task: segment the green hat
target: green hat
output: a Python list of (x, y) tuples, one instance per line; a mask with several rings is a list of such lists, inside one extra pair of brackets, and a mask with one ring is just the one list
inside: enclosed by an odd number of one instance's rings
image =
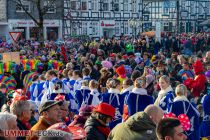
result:
[(101, 61), (97, 60), (95, 63), (95, 64), (100, 65), (101, 65)]

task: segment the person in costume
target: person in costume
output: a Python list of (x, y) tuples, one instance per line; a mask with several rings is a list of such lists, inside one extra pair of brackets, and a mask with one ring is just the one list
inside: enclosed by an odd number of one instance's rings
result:
[(107, 93), (102, 94), (102, 102), (103, 102), (107, 103), (111, 105), (115, 108), (116, 112), (115, 115), (115, 119), (113, 120), (112, 121), (109, 125), (111, 129), (115, 127), (118, 123), (122, 122), (123, 109), (124, 99), (124, 95), (123, 97), (120, 93), (121, 87), (120, 81), (117, 79), (110, 79), (110, 81), (108, 81), (109, 86), (108, 84), (109, 89)]
[(85, 67), (85, 68), (82, 69), (83, 80), (87, 80), (90, 81), (91, 80), (90, 75), (90, 70), (89, 69)]
[(81, 74), (79, 70), (75, 70), (74, 72), (73, 70), (73, 79), (75, 79), (75, 82), (73, 88), (74, 91), (81, 89), (81, 83), (82, 81)]
[(133, 88), (134, 88), (133, 83), (133, 81), (129, 78), (127, 78), (127, 79), (123, 81), (122, 88), (123, 88), (121, 92), (121, 94), (125, 96), (125, 97), (130, 94)]
[(76, 81), (73, 77), (73, 71), (71, 70), (69, 70), (68, 73), (69, 82), (68, 85), (69, 86), (71, 91), (73, 91), (73, 88)]
[(68, 74), (69, 70), (68, 69), (64, 69), (62, 72), (63, 78), (61, 79), (64, 84), (65, 85), (67, 89), (69, 89), (70, 92), (69, 79)]
[(39, 76), (39, 80), (38, 83), (35, 88), (33, 95), (35, 97), (35, 101), (38, 106), (40, 105), (41, 100), (43, 96), (44, 86), (43, 85), (45, 84), (46, 80), (44, 74), (43, 74)]
[(190, 130), (186, 131), (186, 134), (190, 140), (198, 140), (200, 139), (199, 126), (199, 117), (200, 115), (197, 109), (197, 108), (194, 107), (187, 98), (187, 91), (188, 93), (186, 86), (182, 84), (180, 84), (176, 87), (175, 94), (176, 92), (176, 96), (173, 100), (173, 101), (168, 109), (167, 113), (168, 112), (171, 112), (178, 116), (181, 114), (183, 114), (187, 115), (190, 121), (191, 126)]
[(57, 78), (57, 73), (53, 70), (49, 70), (45, 75), (46, 81), (44, 85), (43, 84), (44, 92), (43, 90), (44, 94), (41, 100), (41, 102), (45, 102), (48, 98), (48, 96), (52, 96), (49, 94), (53, 93), (53, 91), (55, 88), (55, 83), (60, 80)]
[(32, 83), (29, 88), (30, 95), (30, 99), (33, 101), (35, 101), (35, 97), (36, 98), (33, 94), (36, 87), (38, 83), (39, 76), (38, 75), (34, 75), (32, 78)]
[(78, 105), (76, 103), (75, 99), (71, 94), (71, 93), (66, 92), (66, 90), (64, 88), (62, 81), (57, 81), (55, 84), (54, 88), (53, 93), (52, 93), (48, 96), (48, 100), (55, 100), (56, 97), (60, 95), (62, 95), (64, 98), (64, 100), (70, 102), (69, 109), (71, 111), (75, 113), (78, 113)]
[(126, 98), (125, 100), (124, 111), (124, 118), (122, 119), (126, 120), (129, 116), (131, 116), (136, 113), (142, 111), (149, 105), (154, 103), (153, 97), (148, 95), (146, 89), (145, 90), (146, 81), (145, 77), (139, 77), (141, 78), (137, 78), (134, 83), (134, 87), (131, 92)]
[(61, 95), (63, 95), (64, 96), (66, 101), (70, 101), (69, 95), (64, 89), (64, 85), (62, 81), (57, 81), (54, 86), (54, 90), (53, 91), (48, 97), (49, 100), (54, 100), (56, 96)]
[(201, 125), (201, 137), (205, 137), (210, 136), (210, 107), (209, 109), (210, 105), (210, 70), (208, 70), (205, 74), (207, 79), (206, 88), (205, 92), (204, 93), (205, 95), (202, 100), (203, 111), (204, 113), (203, 121)]
[(123, 65), (119, 66), (116, 70), (117, 75), (118, 73), (118, 78), (116, 79), (120, 80), (121, 84), (126, 78), (126, 70), (124, 66), (125, 65)]
[(89, 96), (90, 92), (91, 92), (88, 86), (89, 82), (87, 80), (83, 80), (82, 83), (81, 89), (80, 90), (76, 90), (75, 93), (75, 99), (78, 105), (78, 107), (79, 109), (82, 105), (83, 101), (85, 97)]
[(85, 96), (84, 95), (83, 105), (88, 105), (97, 106), (101, 101), (101, 96), (99, 92), (98, 91), (98, 82), (95, 80), (91, 80), (89, 84), (90, 93)]
[(162, 108), (164, 112), (166, 112), (168, 107), (169, 107), (175, 97), (174, 91), (173, 90), (170, 84), (170, 78), (168, 76), (164, 75), (160, 77), (159, 81), (159, 85), (161, 89), (158, 94), (158, 96), (154, 104), (157, 106), (161, 107)]
[(187, 88), (191, 90), (193, 97), (199, 97), (202, 92), (203, 92), (205, 88), (206, 78), (204, 74), (204, 68), (201, 62), (202, 61), (197, 60), (193, 65), (193, 68), (196, 76), (195, 76), (194, 80), (189, 78), (188, 79), (184, 81), (184, 83), (187, 87)]

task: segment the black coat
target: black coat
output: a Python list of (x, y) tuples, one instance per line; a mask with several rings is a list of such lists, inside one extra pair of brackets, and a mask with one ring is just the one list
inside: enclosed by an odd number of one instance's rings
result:
[(94, 118), (92, 117), (90, 117), (86, 122), (84, 127), (87, 135), (86, 138), (86, 140), (106, 140), (106, 136), (97, 129), (97, 127), (107, 127), (105, 126), (104, 126)]

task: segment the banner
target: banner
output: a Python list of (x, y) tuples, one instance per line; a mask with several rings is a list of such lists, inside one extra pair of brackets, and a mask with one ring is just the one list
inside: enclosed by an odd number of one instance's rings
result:
[(20, 64), (20, 53), (18, 52), (7, 52), (9, 53), (4, 53), (2, 54), (3, 58), (3, 61), (4, 63), (9, 62), (15, 62), (16, 64)]

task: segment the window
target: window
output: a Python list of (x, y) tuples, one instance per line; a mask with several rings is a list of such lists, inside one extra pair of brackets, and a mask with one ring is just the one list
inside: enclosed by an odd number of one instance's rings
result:
[(77, 4), (77, 2), (75, 1), (71, 1), (71, 7), (70, 5), (71, 9), (72, 10), (76, 10)]
[(136, 0), (132, 0), (132, 12), (135, 13), (137, 12), (137, 4)]
[(128, 11), (128, 4), (129, 6), (128, 0), (124, 0), (124, 4), (123, 5), (124, 11)]
[(98, 35), (99, 30), (98, 29), (98, 25), (99, 27), (98, 22), (93, 22), (91, 23), (92, 31), (92, 35)]
[(86, 1), (82, 1), (81, 4), (81, 10), (87, 10), (87, 2)]
[(112, 10), (115, 11), (119, 11), (119, 0), (112, 0)]
[(163, 15), (169, 15), (169, 8), (163, 8)]
[(104, 0), (103, 3), (103, 8), (102, 6), (103, 10), (104, 11), (109, 11), (109, 1), (108, 0)]
[(56, 4), (51, 2), (52, 1), (46, 1), (45, 0), (44, 5), (47, 9), (47, 13), (56, 13)]
[(191, 14), (196, 14), (196, 3), (195, 2), (191, 2), (190, 11)]
[[(210, 8), (207, 8), (207, 14), (210, 15)], [(207, 7), (210, 7), (210, 2), (208, 2), (207, 5)]]
[(87, 35), (87, 22), (83, 22), (82, 25), (82, 33), (83, 35)]
[(124, 34), (128, 34), (128, 22), (124, 22)]
[(97, 0), (92, 0), (91, 4), (91, 8), (93, 11), (97, 11), (98, 10), (97, 6), (98, 8), (98, 4)]
[(28, 11), (29, 13), (30, 11), (30, 1), (22, 0), (22, 6), (21, 6), (17, 4), (16, 7), (16, 12), (25, 12), (24, 9)]
[(116, 22), (115, 30), (115, 34), (118, 35), (120, 34), (120, 22)]

